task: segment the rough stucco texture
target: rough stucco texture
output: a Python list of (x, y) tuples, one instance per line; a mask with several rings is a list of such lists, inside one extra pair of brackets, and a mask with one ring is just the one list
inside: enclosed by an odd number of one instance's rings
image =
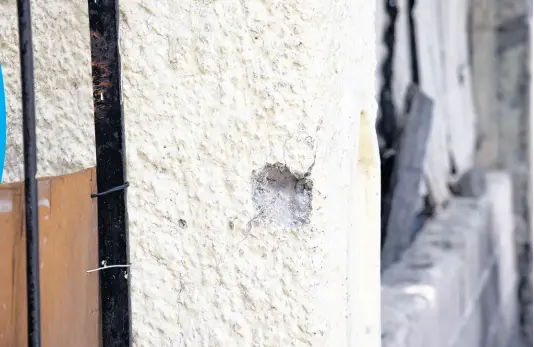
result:
[[(373, 5), (366, 1), (281, 1), (179, 1), (155, 2), (148, 7), (138, 1), (124, 2), (121, 46), (123, 57), (125, 106), (131, 187), (128, 194), (131, 217), (132, 290), (135, 336), (139, 346), (341, 346), (349, 344), (351, 325), (347, 301), (347, 239), (349, 231), (357, 232), (352, 199), (357, 152), (360, 113), (374, 114), (374, 64)], [(253, 204), (253, 177), (268, 164), (284, 163), (296, 176), (308, 174), (313, 183), (311, 221), (299, 227), (287, 227), (290, 223), (270, 223)], [(186, 220), (187, 228), (179, 228), (178, 219)]]
[[(92, 101), (90, 51), (88, 28), (87, 4), (79, 1), (52, 0), (42, 4), (32, 3), (32, 13), (37, 120), (38, 171), (39, 176), (55, 175), (74, 171), (93, 166), (95, 161), (94, 146), (94, 125), (92, 115)], [(7, 136), (4, 183), (23, 179), (23, 168), (21, 96), (16, 0), (0, 0), (0, 63), (3, 69), (6, 94)]]
[[(375, 89), (374, 3), (366, 0), (175, 1), (128, 1), (121, 1), (121, 46), (128, 163), (133, 326), (135, 346), (379, 346), (379, 200), (376, 141), (374, 137)], [(85, 4), (72, 1), (56, 0), (43, 5), (34, 2), (39, 116), (40, 174), (57, 174), (93, 164), (93, 149), (88, 34)], [(10, 22), (0, 21), (0, 56), (7, 74), (10, 131), (20, 127), (16, 42), (15, 1), (0, 1), (0, 11)], [(11, 179), (21, 178), (20, 139), (10, 134), (7, 176)], [(274, 203), (299, 210), (289, 214)]]

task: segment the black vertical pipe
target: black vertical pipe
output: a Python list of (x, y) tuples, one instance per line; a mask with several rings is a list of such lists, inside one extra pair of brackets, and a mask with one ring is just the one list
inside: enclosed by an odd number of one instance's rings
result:
[(408, 22), (409, 26), (410, 44), (411, 59), (412, 81), (413, 83), (419, 85), (421, 82), (420, 78), (419, 63), (417, 51), (417, 39), (415, 31), (416, 29), (416, 25), (413, 13), (416, 5), (417, 0), (409, 0), (409, 12), (408, 10), (409, 15)]
[(41, 345), (40, 316), (39, 246), (38, 213), (38, 192), (36, 176), (37, 164), (36, 132), (35, 109), (34, 78), (31, 21), (30, 0), (17, 0), (21, 73), (22, 86), (23, 134), (25, 189), (25, 211), (26, 233), (27, 306), (28, 320), (28, 347), (37, 347)]
[(381, 248), (385, 244), (387, 228), (387, 224), (391, 200), (391, 195), (393, 191), (392, 182), (392, 174), (395, 163), (395, 155), (383, 155), (387, 152), (394, 153), (393, 149), (398, 131), (396, 111), (393, 98), (393, 64), (395, 52), (396, 32), (396, 26), (399, 9), (395, 0), (383, 0), (382, 7), (383, 5), (387, 16), (388, 24), (382, 37), (382, 42), (386, 49), (386, 55), (380, 65), (380, 71), (382, 75), (383, 83), (380, 90), (379, 102), (380, 112), (380, 117), (378, 117), (376, 128), (378, 135), (382, 138), (384, 143), (383, 148), (380, 148), (381, 164)]
[[(93, 81), (93, 97), (94, 109), (97, 183), (99, 194), (93, 195), (98, 201), (99, 258), (103, 265), (127, 265), (129, 260), (126, 195), (126, 174), (124, 134), (119, 43), (119, 15), (118, 0), (88, 0), (91, 49), (91, 58)], [(99, 270), (102, 324), (102, 347), (121, 346), (130, 346), (132, 342), (131, 333), (130, 286), (129, 267), (116, 267)]]

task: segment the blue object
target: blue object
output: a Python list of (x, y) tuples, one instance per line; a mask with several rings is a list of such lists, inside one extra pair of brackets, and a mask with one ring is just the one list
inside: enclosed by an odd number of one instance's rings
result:
[(0, 64), (0, 184), (2, 180), (4, 166), (6, 147), (6, 108), (4, 86), (2, 68)]

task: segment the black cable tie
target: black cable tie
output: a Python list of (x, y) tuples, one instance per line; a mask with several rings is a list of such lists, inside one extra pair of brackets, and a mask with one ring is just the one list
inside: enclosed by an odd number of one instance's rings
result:
[(114, 192), (124, 190), (130, 186), (129, 182), (125, 182), (124, 184), (110, 189), (102, 192), (96, 193), (91, 194), (91, 198), (94, 198), (109, 194)]

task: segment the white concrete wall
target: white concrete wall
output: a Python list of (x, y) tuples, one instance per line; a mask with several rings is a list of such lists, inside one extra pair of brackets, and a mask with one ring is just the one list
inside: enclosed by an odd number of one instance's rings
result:
[[(36, 94), (38, 150), (39, 161), (38, 172), (40, 176), (56, 175), (71, 172), (95, 165), (94, 128), (93, 118), (90, 55), (90, 44), (88, 34), (87, 4), (81, 1), (52, 0), (42, 4), (32, 1), (32, 8)], [(3, 182), (10, 182), (23, 179), (23, 166), (21, 96), (16, 0), (0, 1), (0, 63), (3, 69), (6, 94), (6, 108), (7, 126), (6, 155)]]
[[(375, 64), (374, 3), (366, 0), (177, 1), (138, 1), (121, 1), (121, 40), (125, 117), (127, 139), (132, 275), (132, 303), (135, 346), (379, 346), (379, 175), (374, 123)], [(34, 4), (37, 88), (39, 112), (39, 171), (41, 175), (59, 174), (94, 165), (87, 11), (85, 2), (55, 0)], [(22, 166), (15, 6), (14, 0), (0, 1), (0, 60), (6, 73), (9, 133), (6, 179), (21, 179)]]

